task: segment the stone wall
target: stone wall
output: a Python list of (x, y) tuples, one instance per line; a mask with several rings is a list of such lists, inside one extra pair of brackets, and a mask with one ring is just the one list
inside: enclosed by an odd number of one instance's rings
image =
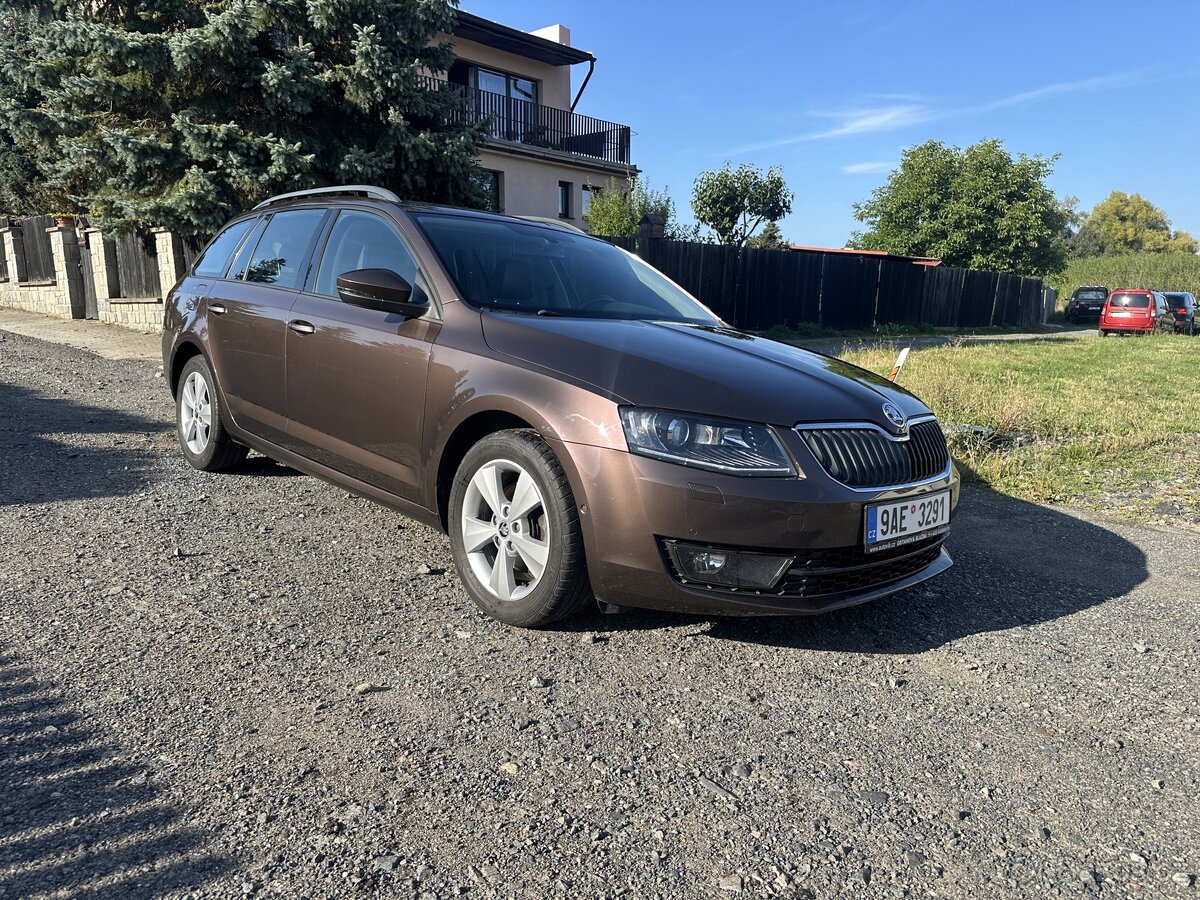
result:
[(81, 254), (89, 254), (92, 283), (86, 287), (95, 289), (97, 319), (104, 322), (147, 332), (161, 332), (165, 296), (184, 271), (182, 244), (178, 236), (167, 230), (156, 230), (155, 235), (159, 290), (157, 296), (129, 298), (118, 297), (119, 274), (117, 253), (113, 241), (105, 238), (101, 229), (91, 228), (82, 233), (84, 244), (80, 243), (81, 234), (71, 227), (49, 229), (55, 274), (54, 281), (35, 283), (28, 280), (25, 268), (22, 226), (0, 227), (0, 250), (5, 257), (7, 280), (0, 280), (0, 305), (61, 318), (85, 318), (87, 314), (87, 292), (84, 282), (86, 267), (81, 264)]
[(69, 264), (65, 249), (64, 234), (75, 236), (72, 229), (50, 229), (55, 263), (55, 280), (48, 282), (32, 282), (27, 279), (23, 247), (24, 239), (21, 227), (0, 227), (0, 250), (5, 254), (7, 281), (0, 281), (0, 305), (62, 318), (74, 318), (75, 314), (72, 291), (77, 290), (82, 300), (82, 279), (78, 263), (78, 256), (74, 257), (75, 279), (66, 276), (66, 269)]

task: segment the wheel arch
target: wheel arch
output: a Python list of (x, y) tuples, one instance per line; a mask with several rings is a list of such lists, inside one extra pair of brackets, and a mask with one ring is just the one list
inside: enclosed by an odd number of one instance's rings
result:
[(178, 344), (172, 355), (169, 386), (173, 397), (177, 396), (178, 386), (183, 369), (189, 360), (197, 356), (203, 356), (203, 349), (193, 341), (185, 339)]
[(438, 459), (436, 481), (436, 496), (437, 512), (444, 531), (449, 531), (449, 501), (453, 479), (464, 457), (477, 442), (488, 435), (501, 431), (516, 429), (529, 429), (541, 433), (541, 429), (528, 420), (531, 416), (523, 416), (511, 411), (499, 409), (490, 409), (474, 413), (458, 423), (446, 441)]

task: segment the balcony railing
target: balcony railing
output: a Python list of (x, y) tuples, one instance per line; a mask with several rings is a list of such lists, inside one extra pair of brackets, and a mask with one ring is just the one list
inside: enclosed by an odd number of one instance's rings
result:
[(630, 161), (630, 127), (552, 107), (430, 77), (425, 77), (428, 89), (451, 91), (461, 96), (463, 101), (458, 115), (472, 122), (487, 122), (487, 134), (496, 139), (583, 156), (617, 164), (628, 165)]

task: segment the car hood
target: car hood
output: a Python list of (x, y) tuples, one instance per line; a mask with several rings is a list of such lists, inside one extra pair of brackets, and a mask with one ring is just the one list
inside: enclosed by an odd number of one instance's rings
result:
[(839, 360), (782, 343), (725, 328), (663, 322), (546, 317), (488, 312), (483, 314), (484, 337), (493, 350), (593, 386), (626, 403), (787, 426), (800, 422), (870, 421), (891, 428), (881, 409), (889, 400), (909, 417), (930, 413), (928, 408), (910, 393), (879, 376)]

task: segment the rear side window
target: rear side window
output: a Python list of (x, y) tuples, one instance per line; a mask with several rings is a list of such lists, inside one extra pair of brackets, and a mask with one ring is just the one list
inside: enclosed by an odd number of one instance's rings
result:
[(222, 277), (229, 265), (230, 258), (247, 232), (254, 223), (256, 219), (248, 219), (230, 225), (215, 238), (196, 262), (193, 270), (195, 275), (207, 277)]
[(298, 288), (303, 280), (301, 267), (310, 244), (325, 213), (321, 209), (289, 210), (274, 214), (268, 222), (251, 255), (243, 277), (247, 281), (287, 288)]
[(1140, 293), (1114, 293), (1108, 302), (1111, 307), (1134, 308), (1144, 309), (1150, 307), (1150, 296)]

